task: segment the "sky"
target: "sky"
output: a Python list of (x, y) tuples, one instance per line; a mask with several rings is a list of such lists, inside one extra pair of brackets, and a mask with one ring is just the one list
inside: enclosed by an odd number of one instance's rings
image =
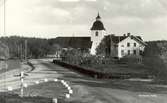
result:
[(99, 11), (103, 23), (105, 27), (108, 34), (122, 35), (129, 32), (133, 35), (143, 36), (142, 37), (145, 41), (156, 40), (167, 40), (167, 0), (5, 0), (5, 34), (4, 31), (4, 0), (0, 0), (0, 36), (8, 36), (15, 35), (31, 37), (54, 38), (60, 36), (90, 36), (90, 29)]

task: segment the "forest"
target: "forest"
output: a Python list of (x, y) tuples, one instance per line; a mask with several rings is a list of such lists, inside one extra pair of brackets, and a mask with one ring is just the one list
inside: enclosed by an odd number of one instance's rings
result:
[(9, 37), (2, 37), (1, 36), (0, 41), (8, 47), (9, 51), (10, 58), (24, 58), (25, 56), (25, 55), (29, 58), (41, 58), (45, 57), (49, 54), (54, 54), (56, 49), (55, 45), (51, 43), (48, 39), (36, 38), (21, 37), (17, 36), (13, 36)]

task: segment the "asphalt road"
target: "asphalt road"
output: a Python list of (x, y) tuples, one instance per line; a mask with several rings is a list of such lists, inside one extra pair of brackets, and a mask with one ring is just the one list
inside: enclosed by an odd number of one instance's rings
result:
[[(46, 60), (30, 60), (35, 67), (36, 67), (35, 70), (34, 70), (30, 72), (28, 77), (26, 77), (25, 82), (29, 83), (31, 85), (36, 85), (33, 83), (37, 80), (38, 80), (46, 78), (51, 79), (57, 78), (62, 79), (68, 82), (72, 88), (74, 92), (69, 101), (72, 101), (72, 103), (167, 103), (167, 86), (155, 85), (142, 82), (131, 82), (123, 80), (100, 80), (85, 76), (75, 72), (52, 63), (49, 61), (45, 59)], [(0, 86), (1, 92), (3, 89), (4, 91), (6, 86), (11, 86), (15, 89), (19, 88), (18, 83), (19, 85), (19, 78), (17, 77), (13, 77), (14, 74), (17, 74), (18, 70), (11, 70), (13, 71), (9, 71), (5, 74), (1, 74), (0, 76)], [(4, 77), (3, 75), (5, 75), (5, 81), (2, 77)], [(25, 68), (29, 68), (27, 67), (22, 67)]]
[(140, 82), (131, 82), (120, 80), (100, 80), (85, 76), (75, 72), (62, 67), (55, 64), (53, 64), (47, 61), (39, 60), (38, 59), (38, 63), (41, 65), (42, 65), (49, 69), (48, 70), (52, 71), (56, 71), (59, 76), (57, 77), (68, 81), (69, 81), (74, 91), (74, 93), (71, 99), (69, 100), (74, 102), (72, 103), (167, 103), (167, 90), (166, 86), (163, 86), (163, 88), (157, 88), (157, 85), (148, 84), (143, 82), (139, 83)]

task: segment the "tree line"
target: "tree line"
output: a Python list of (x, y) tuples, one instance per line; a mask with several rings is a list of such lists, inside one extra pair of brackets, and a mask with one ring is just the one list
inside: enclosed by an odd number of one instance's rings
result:
[(48, 39), (36, 38), (32, 38), (16, 36), (13, 36), (9, 37), (1, 37), (0, 40), (3, 44), (4, 43), (7, 47), (8, 45), (10, 58), (24, 58), (26, 52), (27, 57), (30, 58), (40, 58), (45, 57), (50, 54), (54, 54), (58, 46), (57, 46)]

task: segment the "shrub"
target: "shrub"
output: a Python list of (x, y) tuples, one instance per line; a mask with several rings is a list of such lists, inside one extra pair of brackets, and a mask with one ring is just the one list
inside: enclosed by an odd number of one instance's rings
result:
[(120, 59), (120, 62), (127, 63), (141, 63), (142, 61), (142, 56), (138, 55), (139, 56), (133, 55), (128, 55)]

